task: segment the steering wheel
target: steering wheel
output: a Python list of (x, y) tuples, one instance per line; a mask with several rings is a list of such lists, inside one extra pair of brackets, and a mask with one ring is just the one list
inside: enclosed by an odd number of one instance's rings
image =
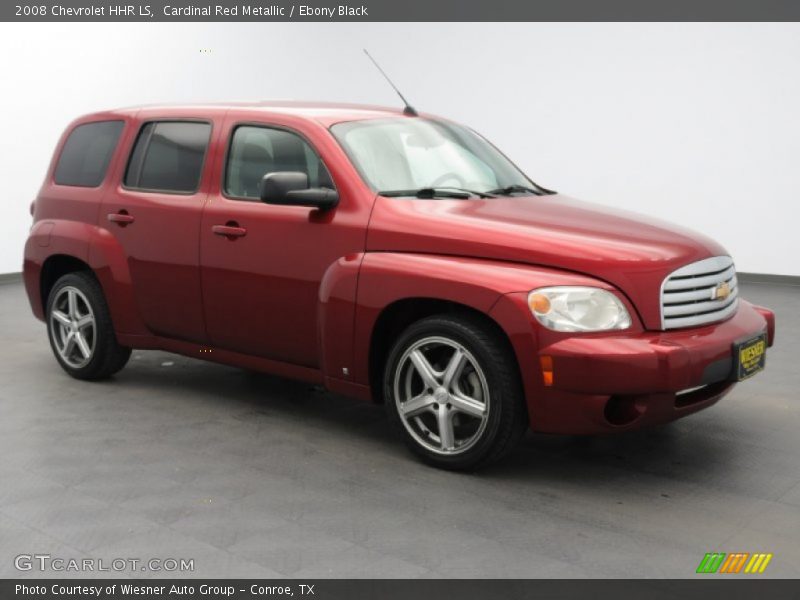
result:
[(455, 179), (458, 183), (457, 187), (465, 187), (466, 182), (458, 173), (452, 172), (448, 172), (443, 174), (438, 177), (428, 186), (433, 188), (440, 187), (442, 183), (449, 181), (447, 180)]

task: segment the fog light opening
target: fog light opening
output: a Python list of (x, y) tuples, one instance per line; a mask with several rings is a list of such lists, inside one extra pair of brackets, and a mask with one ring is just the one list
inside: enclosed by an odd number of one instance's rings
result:
[(617, 426), (624, 426), (634, 422), (644, 413), (644, 407), (639, 404), (635, 396), (611, 396), (605, 406), (604, 413), (605, 419), (611, 424)]

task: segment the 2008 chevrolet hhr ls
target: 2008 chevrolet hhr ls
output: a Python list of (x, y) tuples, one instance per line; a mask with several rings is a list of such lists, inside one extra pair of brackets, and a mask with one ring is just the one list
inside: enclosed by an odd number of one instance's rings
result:
[(640, 216), (581, 202), (539, 187), (483, 138), (463, 126), (435, 117), (369, 106), (289, 103), (127, 109), (93, 114), (74, 121), (63, 135), (32, 211), (35, 221), (25, 248), (24, 281), (35, 316), (46, 321), (54, 357), (71, 376), (81, 379), (105, 378), (124, 367), (133, 348), (155, 348), (316, 382), (335, 392), (383, 403), (411, 449), (429, 462), (445, 468), (473, 468), (506, 455), (526, 430), (575, 434), (621, 431), (677, 418), (714, 404), (739, 381), (761, 370), (774, 336), (774, 313), (740, 299), (733, 261), (720, 245), (695, 233)]

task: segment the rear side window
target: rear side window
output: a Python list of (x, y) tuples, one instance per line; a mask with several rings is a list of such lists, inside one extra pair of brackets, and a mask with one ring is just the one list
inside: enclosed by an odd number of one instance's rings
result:
[(55, 169), (54, 178), (55, 183), (59, 185), (89, 187), (96, 187), (101, 184), (106, 174), (111, 158), (116, 147), (124, 125), (124, 121), (103, 121), (83, 124), (73, 129), (65, 143)]
[(159, 121), (147, 123), (141, 130), (130, 158), (124, 181), (127, 187), (153, 191), (161, 191), (175, 193), (194, 193), (198, 188), (211, 130), (211, 124), (202, 122), (176, 122)]

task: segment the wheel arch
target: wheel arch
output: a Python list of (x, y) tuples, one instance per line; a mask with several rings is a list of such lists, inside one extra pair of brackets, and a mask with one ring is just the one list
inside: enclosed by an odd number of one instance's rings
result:
[[(489, 314), (470, 305), (447, 299), (428, 297), (407, 297), (395, 301), (384, 307), (377, 317), (370, 336), (368, 360), (369, 385), (374, 403), (383, 403), (383, 380), (386, 361), (396, 338), (408, 327), (414, 323), (426, 318), (439, 315), (462, 316), (479, 321), (493, 331), (514, 357), (513, 348), (508, 334), (498, 322)], [(520, 378), (519, 366), (515, 357), (514, 366)]]
[(72, 255), (59, 253), (48, 256), (43, 263), (41, 269), (39, 277), (39, 285), (40, 299), (42, 306), (46, 308), (49, 295), (53, 287), (59, 278), (67, 274), (77, 272), (88, 272), (94, 274), (89, 264), (77, 257)]
[(57, 278), (68, 272), (81, 271), (90, 271), (102, 287), (117, 333), (148, 334), (140, 317), (133, 290), (127, 256), (121, 245), (108, 230), (88, 223), (56, 219), (38, 222), (32, 230), (26, 243), (23, 273), (26, 289), (35, 317), (44, 320), (47, 296)]
[[(416, 320), (438, 313), (463, 313), (480, 319), (500, 334), (504, 342), (512, 346), (514, 329), (510, 329), (504, 319), (493, 317), (493, 308), (505, 295), (515, 291), (527, 289), (536, 278), (536, 270), (527, 265), (474, 258), (445, 255), (387, 252), (367, 252), (363, 258), (359, 272), (352, 359), (353, 383), (365, 387), (373, 401), (382, 397), (380, 382), (382, 374), (381, 362), (387, 355), (387, 349), (398, 332)], [(519, 361), (515, 352), (515, 367), (520, 370)]]

